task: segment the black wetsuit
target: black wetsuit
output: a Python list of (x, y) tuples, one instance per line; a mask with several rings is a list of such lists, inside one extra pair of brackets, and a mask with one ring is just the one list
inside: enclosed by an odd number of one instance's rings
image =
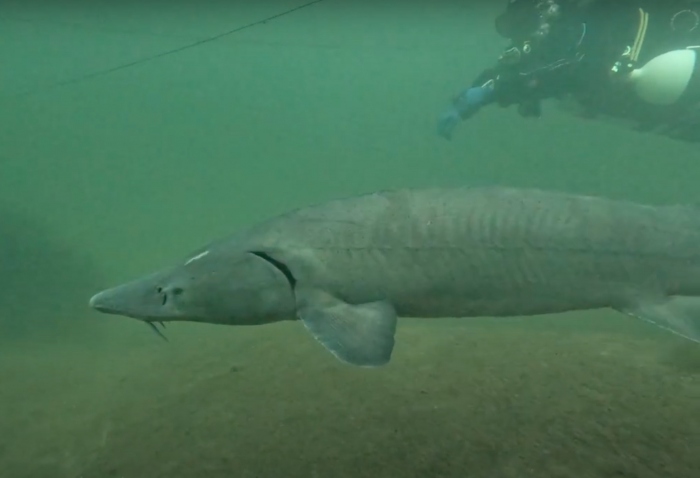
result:
[[(640, 67), (652, 58), (669, 51), (700, 44), (700, 1), (674, 0), (599, 0), (586, 7), (564, 11), (546, 38), (539, 43), (533, 43), (530, 54), (521, 54), (516, 62), (502, 62), (486, 70), (471, 85), (479, 86), (490, 80), (494, 80), (494, 101), (502, 106), (518, 105), (519, 112), (524, 116), (540, 116), (539, 102), (547, 98), (571, 98), (578, 104), (584, 117), (605, 116), (632, 120), (638, 130), (651, 131), (685, 141), (700, 142), (700, 78), (694, 78), (681, 99), (673, 106), (661, 106), (645, 103), (623, 81), (617, 81), (611, 71), (616, 62), (621, 59), (626, 47), (633, 45), (640, 28), (640, 8), (649, 14), (646, 32), (635, 66)], [(513, 45), (522, 51), (523, 39), (513, 38)]]

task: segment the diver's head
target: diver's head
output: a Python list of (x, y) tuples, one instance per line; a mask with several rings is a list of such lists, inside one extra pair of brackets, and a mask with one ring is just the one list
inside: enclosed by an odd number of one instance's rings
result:
[(497, 32), (502, 36), (511, 40), (512, 46), (503, 53), (500, 59), (501, 63), (514, 64), (525, 61), (525, 57), (542, 59), (561, 55), (564, 50), (575, 48), (582, 40), (584, 31), (578, 14), (574, 13), (582, 0), (509, 0), (506, 11), (496, 18), (495, 25)]
[(537, 42), (547, 37), (555, 24), (560, 19), (562, 12), (562, 7), (566, 0), (509, 0), (505, 12), (498, 16), (495, 22), (496, 31), (502, 36), (518, 43), (526, 41)]

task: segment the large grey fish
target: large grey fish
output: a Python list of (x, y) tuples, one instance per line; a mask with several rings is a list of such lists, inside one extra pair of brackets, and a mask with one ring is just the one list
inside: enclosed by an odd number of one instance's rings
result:
[(163, 321), (192, 321), (233, 325), (251, 325), (299, 319), (312, 335), (341, 361), (363, 367), (387, 364), (393, 351), (397, 316), (426, 318), (492, 316), (521, 316), (603, 308), (612, 308), (656, 324), (688, 339), (700, 341), (700, 210), (685, 206), (650, 206), (565, 193), (497, 188), (422, 189), (388, 191), (341, 199), (292, 211), (198, 250), (177, 265), (94, 295), (89, 304), (99, 311), (136, 318), (152, 324)]

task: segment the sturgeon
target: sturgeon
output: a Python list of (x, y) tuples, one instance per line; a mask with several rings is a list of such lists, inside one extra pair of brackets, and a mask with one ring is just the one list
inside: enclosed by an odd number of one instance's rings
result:
[(202, 247), (174, 265), (101, 292), (90, 298), (90, 305), (98, 311), (140, 319), (152, 326), (167, 321), (188, 321), (232, 325), (255, 325), (298, 319), (316, 340), (342, 362), (371, 368), (389, 363), (394, 348), (397, 317), (437, 318), (526, 316), (609, 308), (647, 321), (692, 341), (700, 342), (700, 210), (684, 205), (655, 206), (547, 190), (487, 187), (475, 188), (391, 190), (338, 199), (293, 210)]

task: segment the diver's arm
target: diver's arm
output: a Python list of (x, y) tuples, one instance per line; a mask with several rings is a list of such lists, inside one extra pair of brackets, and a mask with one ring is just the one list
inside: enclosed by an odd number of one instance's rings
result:
[(452, 103), (448, 109), (440, 116), (437, 128), (439, 135), (449, 140), (455, 127), (461, 122), (469, 118), (479, 111), (482, 107), (499, 100), (496, 93), (496, 83), (498, 79), (498, 68), (490, 68), (483, 71), (472, 83), (470, 87), (463, 90), (453, 98)]
[(525, 78), (510, 69), (499, 65), (484, 70), (474, 79), (469, 87), (463, 90), (453, 98), (450, 113), (458, 115), (460, 119), (465, 120), (471, 117), (484, 106), (493, 103), (498, 103), (502, 108), (522, 101), (527, 92), (527, 88), (525, 84)]
[(512, 103), (513, 94), (506, 88), (502, 85), (501, 74), (502, 68), (494, 67), (483, 70), (474, 80), (469, 87), (463, 90), (452, 99), (452, 106), (463, 120), (469, 118), (484, 106), (496, 102), (503, 106)]
[(438, 135), (450, 140), (453, 131), (459, 122), (468, 119), (478, 112), (484, 106), (495, 103), (502, 107), (507, 107), (517, 103), (519, 115), (526, 117), (539, 117), (541, 113), (540, 104), (541, 100), (558, 96), (567, 91), (573, 83), (568, 81), (573, 70), (575, 62), (559, 61), (527, 73), (518, 72), (513, 68), (499, 65), (485, 70), (475, 78), (470, 87), (462, 91), (453, 99), (452, 104), (441, 116), (438, 123)]
[[(461, 93), (474, 95), (474, 89), (484, 90), (482, 102), (474, 106), (468, 102), (471, 107), (468, 115), (462, 115), (468, 117), (482, 106), (492, 103), (496, 103), (503, 108), (515, 104), (519, 106), (519, 113), (524, 116), (539, 116), (539, 113), (533, 114), (531, 107), (545, 99), (557, 97), (570, 92), (577, 83), (576, 78), (580, 57), (576, 56), (571, 58), (564, 58), (527, 70), (521, 70), (510, 66), (500, 65), (486, 69), (476, 77), (469, 88)], [(459, 102), (462, 97), (458, 96), (454, 101)]]

